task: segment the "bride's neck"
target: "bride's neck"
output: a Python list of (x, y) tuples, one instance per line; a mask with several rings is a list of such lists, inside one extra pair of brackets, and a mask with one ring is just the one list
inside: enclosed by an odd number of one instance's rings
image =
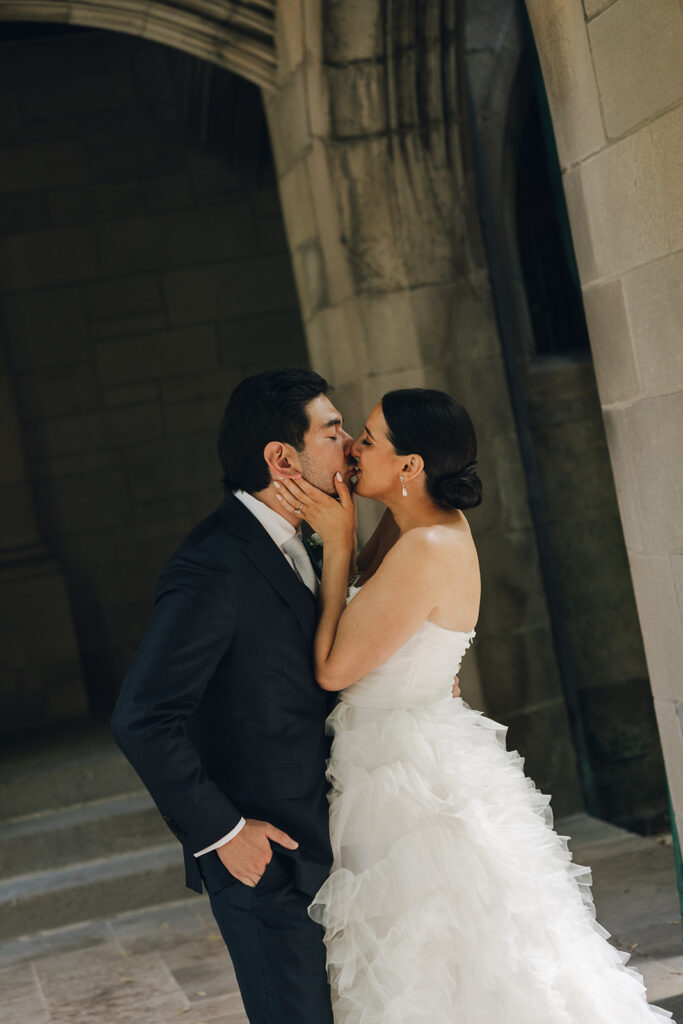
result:
[(413, 498), (410, 494), (407, 498), (400, 498), (387, 504), (402, 534), (413, 528), (430, 526), (442, 523), (453, 518), (454, 509), (451, 513), (435, 505), (427, 495), (417, 495)]

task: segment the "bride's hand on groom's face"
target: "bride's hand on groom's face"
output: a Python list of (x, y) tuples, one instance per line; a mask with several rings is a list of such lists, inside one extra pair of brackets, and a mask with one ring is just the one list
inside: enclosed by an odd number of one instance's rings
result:
[(317, 488), (301, 477), (293, 478), (280, 478), (273, 482), (278, 492), (278, 497), (287, 511), (306, 521), (320, 536), (324, 543), (352, 543), (354, 534), (355, 512), (355, 502), (341, 474), (337, 473), (334, 478), (336, 498)]

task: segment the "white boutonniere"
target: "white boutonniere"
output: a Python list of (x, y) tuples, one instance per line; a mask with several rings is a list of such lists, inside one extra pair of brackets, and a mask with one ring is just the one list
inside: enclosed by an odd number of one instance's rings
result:
[(318, 533), (313, 532), (304, 540), (309, 551), (311, 557), (320, 573), (322, 565), (323, 553), (323, 543), (322, 539)]

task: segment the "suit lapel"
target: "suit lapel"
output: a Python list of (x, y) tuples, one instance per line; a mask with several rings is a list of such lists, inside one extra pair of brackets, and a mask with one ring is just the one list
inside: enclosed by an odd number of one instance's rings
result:
[(224, 499), (220, 507), (221, 518), (227, 531), (241, 539), (244, 553), (294, 612), (307, 639), (312, 642), (316, 624), (316, 601), (309, 589), (299, 579), (265, 529), (244, 505), (230, 493)]

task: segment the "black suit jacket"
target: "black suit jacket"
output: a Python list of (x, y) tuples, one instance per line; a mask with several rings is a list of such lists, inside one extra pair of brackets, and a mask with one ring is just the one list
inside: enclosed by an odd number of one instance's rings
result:
[(330, 750), (323, 726), (332, 700), (315, 682), (312, 663), (312, 641), (316, 623), (316, 601), (255, 517), (230, 493), (219, 508), (191, 531), (164, 567), (155, 589), (152, 614), (140, 645), (127, 670), (112, 719), (114, 738), (139, 774), (173, 833), (184, 846), (187, 885), (201, 893), (202, 880), (195, 852), (216, 842), (237, 824), (241, 816), (271, 821), (300, 843), (293, 855), (298, 886), (312, 895), (322, 883), (331, 865), (325, 761)]

